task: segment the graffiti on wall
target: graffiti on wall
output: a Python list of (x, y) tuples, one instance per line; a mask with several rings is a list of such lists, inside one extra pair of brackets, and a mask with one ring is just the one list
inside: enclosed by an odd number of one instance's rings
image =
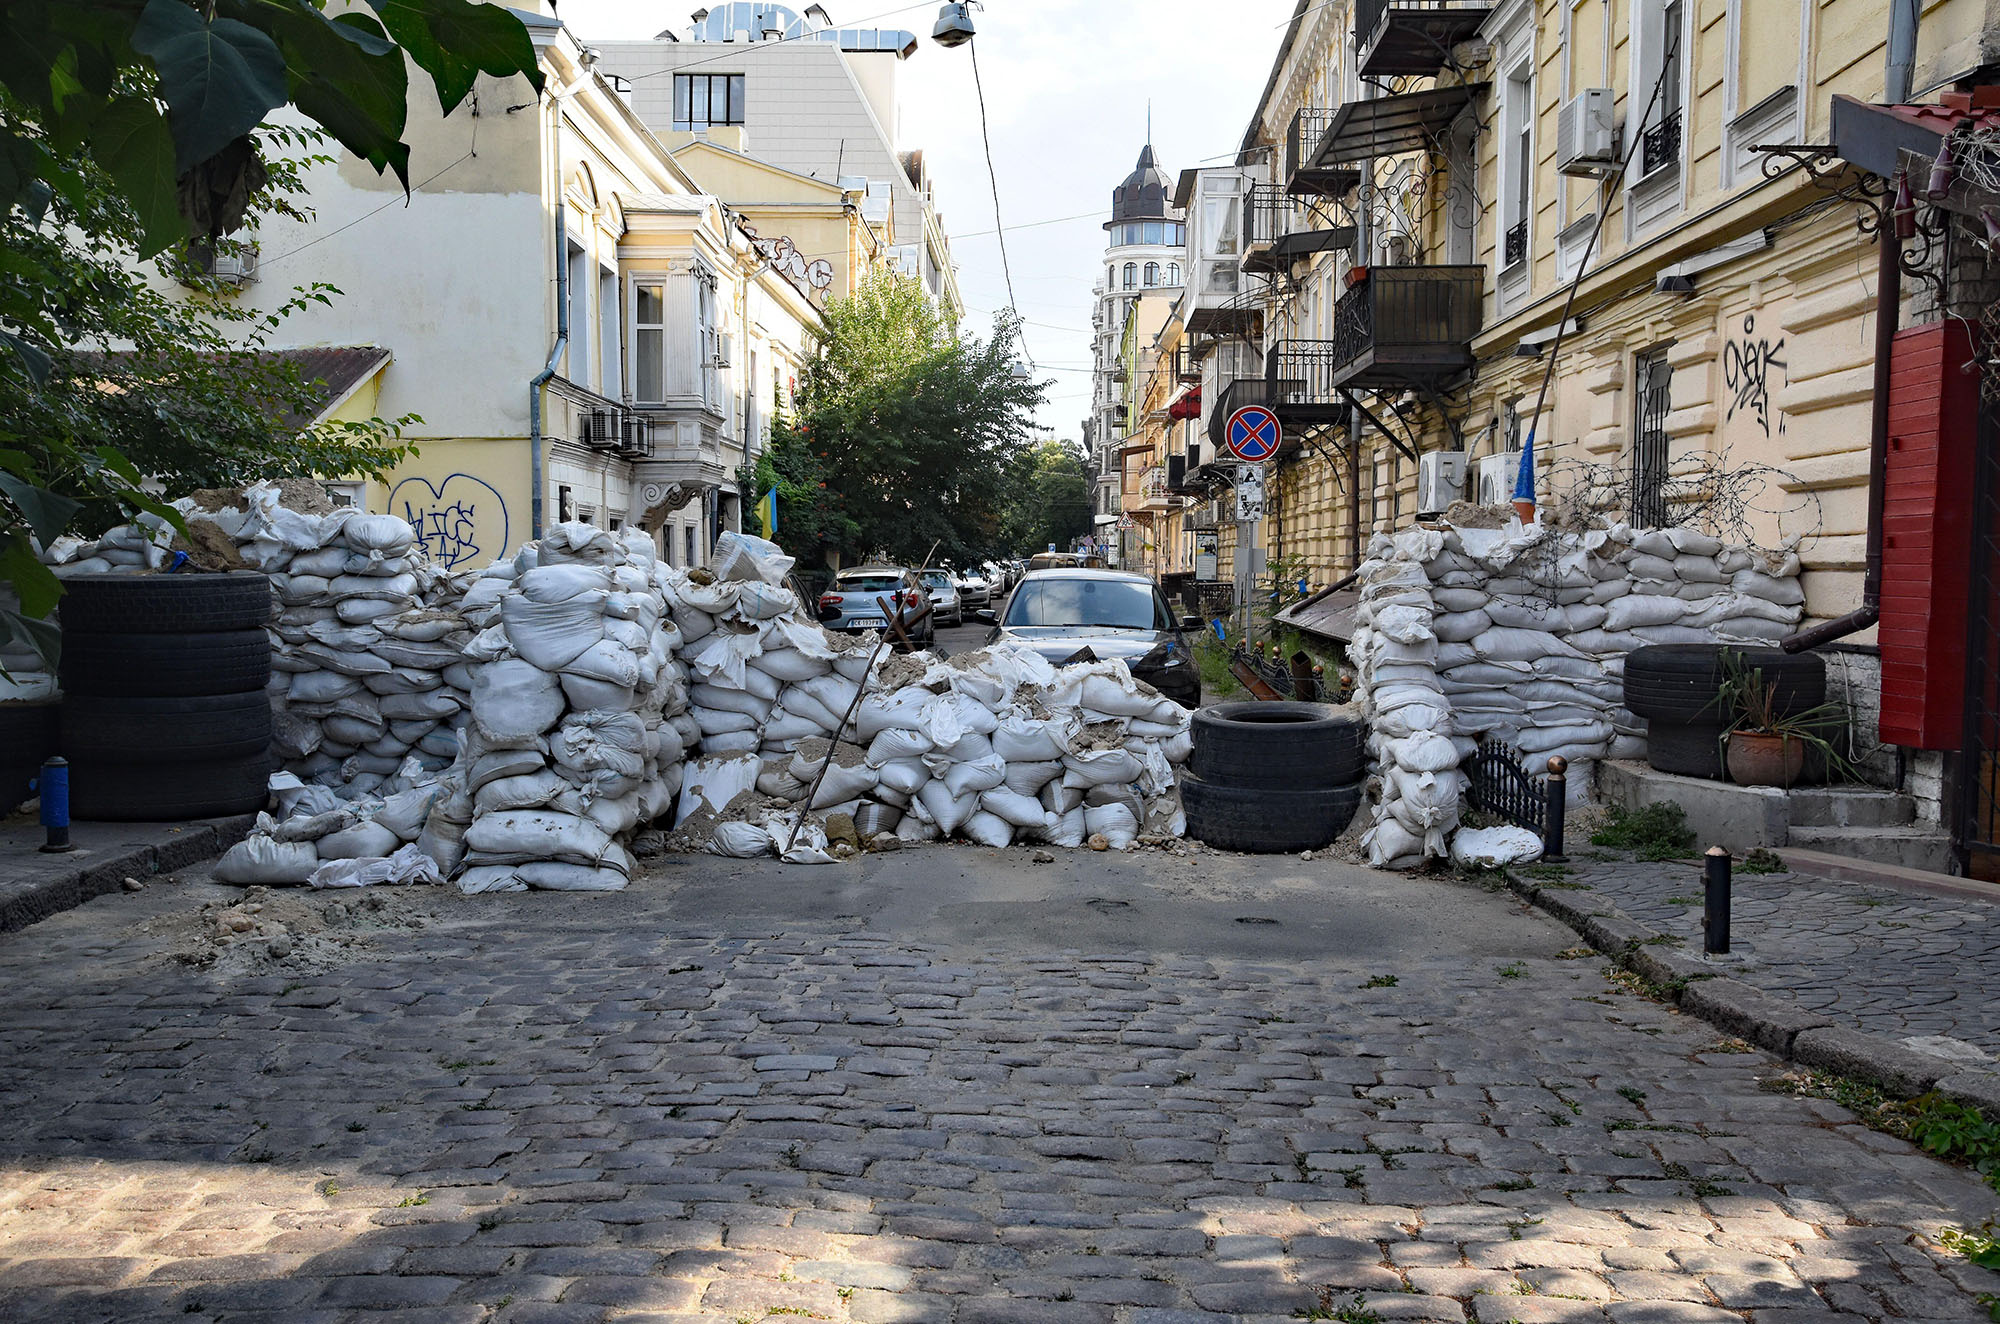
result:
[(823, 300), (834, 283), (834, 267), (825, 257), (810, 261), (797, 249), (791, 237), (764, 238), (751, 231), (753, 244), (773, 266), (791, 277), (810, 291), (815, 298)]
[(509, 519), (505, 499), (488, 482), (464, 473), (452, 473), (440, 482), (417, 476), (402, 478), (390, 492), (389, 511), (407, 520), (434, 562), (450, 570), (502, 555), (508, 545)]
[[(1768, 438), (1772, 430), (1771, 390), (1774, 370), (1780, 377), (1779, 385), (1788, 384), (1788, 366), (1783, 356), (1785, 342), (1782, 337), (1775, 340), (1756, 334), (1754, 314), (1744, 314), (1741, 335), (1729, 339), (1724, 347), (1723, 364), (1725, 384), (1730, 395), (1726, 417), (1732, 419), (1740, 412), (1754, 418)], [(1780, 410), (1777, 419), (1779, 434), (1785, 433), (1785, 417)]]

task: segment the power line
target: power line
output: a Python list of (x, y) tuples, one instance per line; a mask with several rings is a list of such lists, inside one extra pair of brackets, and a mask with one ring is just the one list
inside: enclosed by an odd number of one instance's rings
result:
[(406, 207), (421, 190), (458, 165), (472, 158), (475, 153), (468, 151), (417, 184), (401, 199), (392, 198), (375, 208), (334, 229), (313, 238), (286, 252), (260, 261), (260, 266), (264, 268), (281, 261), (335, 236), (357, 225), (401, 201)]
[[(1001, 217), (997, 175), (992, 152), (988, 119), (977, 51), (977, 41), (975, 37), (968, 42), (975, 82), (982, 140), (992, 195), (995, 226), (1011, 311), (1018, 317), (1019, 302), (1014, 289), (1003, 221)], [(1035, 367), (1035, 362), (1024, 335), (1017, 330), (1023, 355), (1032, 371)]]

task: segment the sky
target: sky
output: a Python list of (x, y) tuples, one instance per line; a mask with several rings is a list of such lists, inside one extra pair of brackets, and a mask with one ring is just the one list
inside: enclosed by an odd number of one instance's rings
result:
[[(1169, 175), (1234, 153), (1266, 80), (1294, 0), (993, 0), (973, 15), (1002, 221), (1027, 350), (1050, 387), (1039, 423), (1051, 435), (1077, 440), (1089, 401), (1091, 287), (1101, 263), (1112, 189), (1130, 172), (1144, 143), (1150, 97), (1155, 150)], [(952, 245), (970, 329), (987, 335), (995, 311), (1008, 305), (969, 49), (945, 50), (928, 39), (939, 4), (898, 5), (897, 0), (821, 0), (837, 25), (910, 29), (923, 43), (902, 68), (899, 149), (923, 148)], [(580, 39), (635, 39), (687, 27), (697, 0), (669, 0), (665, 6), (628, 0), (561, 0), (559, 14)]]

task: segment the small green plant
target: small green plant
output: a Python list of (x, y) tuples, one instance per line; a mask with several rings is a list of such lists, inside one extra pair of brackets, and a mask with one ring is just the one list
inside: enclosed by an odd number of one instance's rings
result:
[(495, 1301), (494, 1310), (503, 1310), (508, 1306), (512, 1304), (515, 1299), (515, 1294), (510, 1293)]
[(1964, 1163), (1985, 1178), (1993, 1188), (2000, 1191), (2000, 1125), (1989, 1120), (1979, 1111), (1931, 1092), (1910, 1102), (1909, 1138), (1925, 1150), (1940, 1157)]
[(368, 1129), (367, 1124), (359, 1121), (351, 1121), (346, 1126), (346, 1130), (351, 1133), (355, 1133), (364, 1132)]
[(1828, 734), (1846, 729), (1847, 711), (1838, 701), (1827, 701), (1793, 713), (1780, 700), (1777, 680), (1766, 681), (1763, 669), (1749, 666), (1740, 650), (1724, 649), (1720, 655), (1722, 678), (1709, 708), (1720, 715), (1727, 729), (1721, 738), (1725, 742), (1737, 733), (1777, 737), (1788, 746), (1794, 742), (1819, 755), (1830, 774), (1838, 780), (1859, 781), (1859, 773), (1829, 739)]
[(1700, 905), (1704, 903), (1704, 897), (1693, 895), (1679, 895), (1666, 898), (1664, 903), (1671, 905), (1689, 906)]
[(1527, 967), (1522, 962), (1513, 962), (1497, 968), (1497, 972), (1502, 979), (1518, 979), (1526, 977), (1528, 973)]
[(845, 1286), (837, 1289), (836, 1294), (837, 1298), (844, 1303), (851, 1302), (855, 1294), (856, 1290), (853, 1286)]
[(1642, 1105), (1648, 1096), (1646, 1091), (1630, 1086), (1619, 1088), (1616, 1092), (1629, 1102), (1636, 1106)]
[(1391, 974), (1373, 976), (1359, 987), (1365, 989), (1395, 987), (1399, 981), (1398, 976)]
[(1741, 861), (1734, 866), (1736, 872), (1757, 875), (1787, 872), (1788, 868), (1783, 859), (1774, 852), (1762, 847), (1757, 847), (1750, 850)]
[(1614, 804), (1608, 808), (1605, 826), (1591, 836), (1591, 844), (1632, 851), (1640, 861), (1655, 862), (1684, 858), (1694, 853), (1695, 835), (1687, 826), (1684, 808), (1675, 803), (1661, 802), (1633, 811)]
[(327, 1181), (322, 1188), (322, 1193), (324, 1197), (330, 1198), (339, 1194), (341, 1188), (337, 1182), (333, 1181)]
[(1515, 1178), (1499, 1181), (1491, 1184), (1488, 1189), (1506, 1192), (1516, 1192), (1536, 1188), (1536, 1182), (1531, 1178)]
[(795, 1169), (800, 1167), (802, 1156), (801, 1148), (798, 1143), (793, 1143), (783, 1152), (782, 1159), (787, 1167)]
[(471, 1067), (473, 1063), (471, 1059), (458, 1058), (450, 1059), (441, 1057), (438, 1064), (442, 1070), (448, 1072), (457, 1072)]
[(1352, 1189), (1366, 1188), (1365, 1170), (1361, 1166), (1344, 1167), (1333, 1170), (1343, 1178), (1345, 1188)]
[(1204, 697), (1227, 699), (1242, 692), (1241, 684), (1230, 670), (1231, 652), (1228, 646), (1216, 638), (1211, 631), (1204, 631), (1195, 642), (1194, 652), (1201, 674)]
[(399, 1208), (417, 1207), (429, 1204), (429, 1198), (427, 1193), (423, 1191), (418, 1191), (414, 1195), (405, 1197), (399, 1204)]
[(1293, 1162), (1298, 1179), (1301, 1183), (1312, 1181), (1312, 1176), (1307, 1155), (1303, 1153), (1294, 1153)]
[(1335, 1321), (1339, 1324), (1381, 1324), (1381, 1316), (1367, 1306), (1361, 1293), (1355, 1292), (1350, 1300), (1336, 1305), (1337, 1292), (1331, 1287), (1322, 1287), (1319, 1291), (1317, 1304), (1293, 1311), (1294, 1317), (1310, 1321)]

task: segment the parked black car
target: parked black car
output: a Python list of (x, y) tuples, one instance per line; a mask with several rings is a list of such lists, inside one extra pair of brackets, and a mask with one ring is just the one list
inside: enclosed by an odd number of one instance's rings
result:
[(1175, 618), (1156, 584), (1144, 575), (1111, 571), (1068, 568), (1029, 572), (1015, 590), (1002, 619), (990, 611), (972, 613), (974, 617), (994, 626), (987, 643), (1004, 638), (1021, 642), (1052, 662), (1062, 663), (1086, 647), (1100, 659), (1122, 658), (1134, 675), (1189, 709), (1200, 706), (1200, 675), (1190, 636), (1202, 628), (1200, 617)]

